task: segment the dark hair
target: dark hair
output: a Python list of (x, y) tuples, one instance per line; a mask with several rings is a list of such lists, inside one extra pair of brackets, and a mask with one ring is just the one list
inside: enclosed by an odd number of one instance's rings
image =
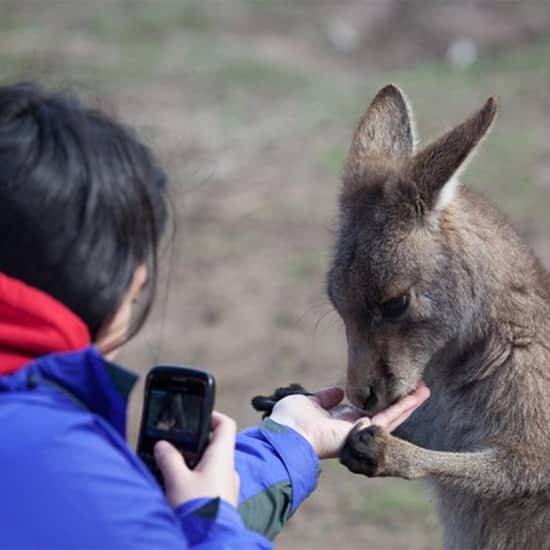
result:
[(148, 278), (145, 305), (132, 334), (143, 324), (153, 300), (157, 270), (157, 248), (167, 217), (166, 178), (151, 150), (138, 140), (133, 131), (116, 122), (98, 110), (85, 107), (76, 98), (64, 93), (48, 93), (34, 83), (21, 83), (0, 88), (0, 271), (46, 292), (66, 305), (86, 323), (94, 340), (103, 324), (112, 318), (130, 286), (134, 272), (141, 263), (146, 263)]

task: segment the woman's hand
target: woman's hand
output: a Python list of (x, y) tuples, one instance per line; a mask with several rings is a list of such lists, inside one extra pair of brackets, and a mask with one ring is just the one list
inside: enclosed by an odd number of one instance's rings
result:
[(165, 441), (160, 441), (155, 445), (154, 452), (157, 464), (162, 473), (166, 489), (166, 496), (172, 507), (176, 508), (185, 502), (198, 498), (211, 498), (220, 497), (237, 507), (239, 492), (239, 478), (234, 467), (236, 424), (234, 420), (229, 417), (218, 412), (214, 411), (212, 415), (212, 428), (211, 439), (200, 461), (193, 470), (189, 469), (180, 453), (169, 443)]
[(294, 429), (309, 441), (319, 458), (333, 458), (337, 456), (355, 422), (360, 422), (364, 428), (372, 424), (380, 426), (391, 432), (409, 417), (430, 395), (429, 389), (421, 382), (413, 393), (404, 397), (372, 418), (361, 417), (360, 410), (350, 406), (336, 407), (345, 398), (342, 388), (332, 387), (318, 391), (312, 398), (301, 395), (288, 396), (276, 403), (270, 418), (274, 421)]

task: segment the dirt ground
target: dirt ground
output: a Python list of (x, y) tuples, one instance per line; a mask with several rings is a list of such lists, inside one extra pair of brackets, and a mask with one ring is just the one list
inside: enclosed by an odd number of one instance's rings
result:
[[(218, 383), (217, 407), (235, 417), (243, 428), (258, 421), (249, 404), (251, 396), (294, 381), (313, 388), (345, 381), (345, 342), (341, 323), (325, 297), (324, 282), (335, 225), (339, 175), (354, 124), (378, 88), (393, 80), (410, 94), (423, 140), (434, 136), (479, 106), (488, 95), (498, 94), (501, 106), (495, 129), (463, 179), (490, 196), (506, 211), (548, 264), (550, 172), (550, 11), (547, 2), (454, 2), (452, 8), (438, 2), (282, 1), (257, 0), (59, 1), (0, 0), (0, 73), (4, 80), (39, 78), (54, 86), (67, 84), (135, 126), (161, 157), (171, 175), (175, 228), (162, 253), (162, 279), (156, 308), (146, 329), (126, 350), (120, 361), (142, 372), (160, 362), (187, 363), (211, 370)], [(425, 486), (398, 480), (369, 480), (351, 475), (333, 461), (325, 465), (318, 490), (297, 513), (276, 543), (282, 549), (433, 549), (442, 547), (433, 500)], [(135, 439), (142, 387), (133, 396), (129, 433)]]

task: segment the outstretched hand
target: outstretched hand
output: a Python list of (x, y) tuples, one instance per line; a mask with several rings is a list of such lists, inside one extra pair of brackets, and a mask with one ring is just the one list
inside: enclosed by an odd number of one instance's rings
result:
[(407, 419), (430, 395), (429, 390), (422, 381), (414, 392), (402, 398), (394, 404), (371, 418), (363, 416), (361, 410), (351, 406), (338, 406), (344, 398), (344, 391), (338, 387), (331, 387), (315, 392), (312, 396), (298, 395), (291, 395), (282, 399), (275, 404), (270, 418), (274, 421), (292, 428), (309, 441), (319, 458), (333, 458), (337, 456), (349, 433), (356, 423), (360, 423), (362, 427), (367, 427), (372, 424), (380, 426), (391, 432)]
[[(404, 421), (428, 398), (430, 392), (422, 382), (413, 393), (405, 397), (372, 418), (364, 417), (361, 410), (350, 406), (338, 406), (344, 398), (343, 389), (336, 387), (327, 388), (310, 395), (290, 395), (275, 403), (270, 418), (279, 423), (293, 428), (309, 441), (319, 458), (331, 458), (337, 456), (352, 428), (359, 422), (363, 428), (375, 424), (391, 431)], [(165, 441), (158, 442), (155, 447), (155, 458), (164, 478), (167, 497), (172, 506), (176, 507), (187, 501), (202, 497), (219, 497), (236, 506), (239, 492), (239, 479), (234, 467), (234, 451), (236, 431), (236, 424), (232, 419), (215, 411), (212, 416), (212, 432), (210, 442), (201, 460), (193, 471), (188, 468), (181, 455), (172, 445)]]

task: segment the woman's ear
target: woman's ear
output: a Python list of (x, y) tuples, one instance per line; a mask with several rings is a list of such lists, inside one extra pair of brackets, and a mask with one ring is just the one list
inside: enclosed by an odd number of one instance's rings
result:
[(145, 287), (147, 283), (147, 268), (145, 263), (141, 263), (136, 269), (134, 273), (131, 285), (129, 290), (130, 298), (133, 304), (139, 297), (139, 295)]
[(97, 348), (107, 359), (111, 360), (115, 358), (120, 348), (126, 340), (132, 316), (132, 309), (134, 304), (138, 299), (147, 282), (147, 266), (142, 262), (135, 270), (133, 276), (130, 286), (117, 310), (110, 320), (101, 328), (94, 343)]

